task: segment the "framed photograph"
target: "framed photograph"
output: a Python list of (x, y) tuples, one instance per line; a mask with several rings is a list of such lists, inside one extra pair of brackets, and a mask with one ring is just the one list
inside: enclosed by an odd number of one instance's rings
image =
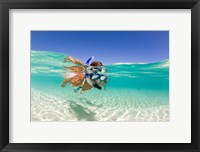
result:
[(1, 91), (0, 100), (1, 114), (0, 128), (1, 134), (0, 147), (1, 151), (91, 151), (152, 151), (156, 150), (163, 151), (200, 151), (199, 114), (200, 107), (198, 94), (199, 82), (199, 39), (200, 33), (199, 26), (200, 4), (199, 0), (192, 1), (188, 0), (173, 1), (169, 0), (159, 1), (153, 0), (149, 1), (141, 0), (110, 0), (106, 1), (100, 0), (95, 1), (45, 0), (1, 0), (0, 27), (1, 41), (0, 45), (1, 69)]

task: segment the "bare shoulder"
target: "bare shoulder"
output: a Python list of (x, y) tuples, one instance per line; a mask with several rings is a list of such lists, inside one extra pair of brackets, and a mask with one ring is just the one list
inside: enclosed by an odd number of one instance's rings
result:
[(72, 62), (76, 64), (85, 65), (85, 64), (78, 59), (75, 58), (70, 56), (66, 56), (68, 57), (65, 57), (63, 62), (65, 63), (66, 62)]

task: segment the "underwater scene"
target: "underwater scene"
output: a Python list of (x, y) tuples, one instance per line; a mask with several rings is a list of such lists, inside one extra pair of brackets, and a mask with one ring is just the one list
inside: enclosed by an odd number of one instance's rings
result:
[(86, 91), (82, 93), (75, 92), (72, 86), (65, 86), (64, 89), (61, 85), (63, 81), (66, 70), (62, 67), (67, 66), (72, 66), (72, 63), (63, 63), (63, 59), (68, 55), (62, 53), (43, 51), (32, 51), (31, 52), (31, 121), (169, 121), (169, 61), (165, 60), (160, 62), (144, 64), (139, 63), (137, 64), (126, 64), (120, 63), (116, 64), (106, 65), (107, 70), (107, 74), (109, 77), (109, 81), (106, 86), (106, 89), (99, 90), (93, 87), (91, 91)]
[(31, 48), (30, 52), (31, 60), (30, 64), (31, 70), (31, 106), (30, 121), (35, 122), (94, 121), (115, 122), (115, 121), (138, 122), (163, 122), (170, 121), (169, 94), (169, 31), (31, 31)]

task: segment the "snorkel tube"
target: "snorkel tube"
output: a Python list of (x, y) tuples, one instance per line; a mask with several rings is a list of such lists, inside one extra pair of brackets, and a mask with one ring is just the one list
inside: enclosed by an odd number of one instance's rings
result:
[[(93, 86), (91, 79), (90, 81), (90, 76), (88, 72), (86, 70), (86, 72), (85, 76), (88, 83), (92, 86)], [(94, 58), (92, 55), (86, 62), (87, 65), (89, 66), (91, 60), (95, 59)]]
[(94, 58), (93, 56), (89, 58), (86, 62), (87, 65), (89, 65), (91, 60), (95, 59)]

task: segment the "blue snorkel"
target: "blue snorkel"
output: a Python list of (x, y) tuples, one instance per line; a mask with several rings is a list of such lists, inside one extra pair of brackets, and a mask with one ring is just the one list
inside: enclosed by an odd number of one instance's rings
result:
[[(91, 60), (95, 59), (94, 58), (92, 55), (86, 62), (87, 65), (89, 66)], [(87, 72), (85, 76), (87, 77), (85, 78), (89, 78), (89, 74)]]
[(87, 65), (89, 65), (90, 61), (94, 59), (93, 55), (92, 57), (89, 58), (86, 62)]

